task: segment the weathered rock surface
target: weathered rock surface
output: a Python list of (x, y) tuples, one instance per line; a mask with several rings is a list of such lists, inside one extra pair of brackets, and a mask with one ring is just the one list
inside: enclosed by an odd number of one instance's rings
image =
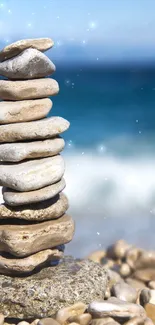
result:
[(53, 117), (49, 118), (37, 121), (33, 121), (28, 123), (17, 123), (6, 125), (0, 125), (0, 143), (11, 142), (30, 140), (45, 139), (52, 138), (60, 134), (68, 129), (70, 124), (68, 121), (61, 117)]
[(2, 190), (3, 194), (3, 198), (6, 204), (7, 204), (10, 206), (18, 206), (25, 205), (33, 203), (40, 202), (40, 204), (43, 208), (43, 201), (52, 198), (62, 191), (65, 188), (66, 184), (64, 179), (61, 179), (61, 180), (51, 185), (50, 185), (38, 190), (27, 192), (18, 192), (5, 187)]
[(33, 254), (42, 250), (48, 249), (70, 242), (73, 236), (74, 232), (74, 223), (71, 217), (67, 215), (64, 215), (58, 219), (54, 220), (46, 221), (41, 223), (33, 224), (20, 225), (2, 224), (0, 226), (0, 252), (7, 252), (15, 256), (20, 257), (28, 256)]
[(20, 278), (14, 278), (2, 275), (0, 277), (0, 312), (2, 312), (10, 318), (17, 317), (22, 319), (48, 317), (53, 316), (59, 309), (70, 306), (72, 304), (80, 301), (86, 304), (96, 299), (102, 300), (107, 286), (107, 275), (103, 266), (88, 260), (81, 261), (65, 257), (62, 263), (55, 267), (51, 267), (43, 269), (38, 273), (28, 277)]
[(48, 98), (44, 98), (42, 99), (30, 100), (13, 102), (5, 101), (0, 102), (0, 124), (5, 124), (19, 122), (25, 122), (42, 119), (43, 118), (49, 113), (52, 107), (52, 101)]
[(1, 62), (8, 59), (13, 57), (17, 55), (26, 49), (31, 48), (33, 48), (43, 52), (51, 48), (54, 44), (54, 42), (49, 38), (39, 38), (37, 39), (27, 39), (18, 41), (9, 45), (8, 45), (0, 51), (0, 60)]
[(62, 151), (65, 145), (65, 143), (63, 139), (58, 137), (56, 138), (40, 141), (28, 142), (24, 142), (1, 144), (0, 147), (0, 160), (6, 162), (19, 162), (26, 159), (30, 159), (48, 157), (56, 155)]
[(142, 316), (140, 317), (147, 316), (143, 307), (137, 304), (129, 303), (123, 301), (113, 297), (106, 301), (101, 302), (97, 301), (91, 302), (88, 308), (88, 312), (95, 318), (100, 318), (108, 316), (109, 317), (113, 317), (117, 320), (118, 320), (120, 319), (124, 321), (136, 316)]
[(25, 50), (17, 56), (1, 63), (0, 64), (0, 75), (1, 75), (8, 78), (13, 80), (42, 78), (50, 75), (56, 70), (55, 66), (47, 56), (41, 52), (35, 49), (31, 48)]
[(14, 258), (0, 256), (0, 273), (9, 275), (10, 274), (11, 276), (17, 274), (15, 275), (19, 274), (23, 275), (23, 274), (31, 272), (38, 267), (43, 267), (49, 261), (59, 261), (61, 257), (62, 259), (63, 254), (62, 252), (56, 249), (48, 249), (39, 252), (27, 257), (18, 259)]
[(1, 162), (0, 169), (0, 185), (5, 186), (23, 192), (36, 190), (52, 184), (60, 180), (63, 176), (65, 167), (64, 166), (64, 162), (63, 158), (59, 155), (53, 157), (34, 160), (31, 160), (24, 162), (16, 164), (2, 164)]
[(117, 283), (113, 286), (111, 292), (112, 290), (112, 295), (113, 295), (119, 299), (123, 301), (134, 303), (136, 302), (137, 297), (137, 293), (136, 289), (129, 285), (130, 284), (125, 283), (124, 284), (122, 280), (121, 282)]
[(39, 222), (47, 220), (56, 219), (63, 215), (68, 209), (69, 205), (67, 197), (62, 193), (46, 201), (40, 202), (33, 204), (25, 205), (21, 207), (11, 207), (7, 205), (3, 204), (0, 205), (0, 219), (22, 219), (31, 221), (35, 221)]
[(43, 78), (41, 79), (36, 79), (20, 81), (0, 80), (0, 99), (5, 100), (15, 100), (17, 101), (31, 99), (36, 99), (45, 98), (50, 96), (55, 95), (59, 92), (59, 86), (55, 79), (49, 78)]

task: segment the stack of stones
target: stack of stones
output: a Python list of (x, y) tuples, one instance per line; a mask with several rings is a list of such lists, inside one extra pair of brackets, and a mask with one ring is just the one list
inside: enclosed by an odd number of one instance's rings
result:
[(5, 47), (0, 53), (0, 74), (3, 78), (0, 83), (0, 184), (3, 188), (3, 198), (5, 203), (0, 205), (0, 273), (10, 275), (17, 274), (27, 274), (37, 268), (43, 267), (43, 265), (57, 261), (62, 257), (65, 243), (71, 241), (74, 231), (74, 223), (71, 217), (65, 214), (68, 207), (68, 201), (66, 197), (62, 192), (65, 187), (65, 182), (63, 178), (64, 170), (64, 163), (63, 158), (59, 154), (64, 147), (64, 141), (59, 135), (68, 129), (69, 125), (68, 121), (60, 117), (56, 117), (46, 118), (52, 107), (52, 101), (47, 97), (58, 94), (59, 90), (58, 82), (51, 78), (44, 78), (51, 75), (55, 70), (55, 66), (43, 52), (49, 49), (53, 46), (53, 40), (46, 38), (42, 39), (36, 39), (22, 40)]

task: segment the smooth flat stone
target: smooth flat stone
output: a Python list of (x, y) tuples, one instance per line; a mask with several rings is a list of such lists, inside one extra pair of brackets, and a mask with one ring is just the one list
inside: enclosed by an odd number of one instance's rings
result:
[(155, 281), (155, 269), (153, 265), (152, 269), (150, 266), (150, 268), (146, 268), (138, 270), (135, 271), (133, 275), (133, 277), (139, 280), (144, 282)]
[(46, 157), (50, 157), (56, 155), (62, 151), (65, 145), (64, 139), (60, 138), (55, 138), (53, 139), (52, 139), (40, 141), (16, 143), (12, 143), (2, 144), (0, 146), (0, 160), (6, 162), (19, 162), (26, 159), (42, 158)]
[(101, 302), (97, 301), (93, 301), (89, 306), (88, 308), (88, 312), (95, 318), (109, 317), (113, 317), (117, 320), (125, 321), (137, 316), (142, 316), (140, 317), (147, 316), (143, 307), (137, 304), (136, 304), (125, 302), (116, 298), (113, 297), (109, 299), (109, 300)]
[(11, 142), (30, 140), (45, 139), (52, 138), (60, 134), (68, 129), (70, 124), (68, 121), (61, 117), (50, 117), (52, 118), (47, 118), (42, 120), (29, 122), (30, 123), (17, 123), (6, 125), (0, 125), (0, 143)]
[(117, 283), (112, 287), (111, 291), (112, 295), (121, 300), (124, 301), (132, 303), (135, 303), (137, 299), (137, 292), (135, 288), (126, 283), (122, 281), (122, 282)]
[(36, 99), (45, 98), (50, 96), (55, 95), (59, 92), (59, 86), (56, 80), (55, 80), (51, 78), (45, 78), (41, 79), (36, 79), (20, 81), (0, 80), (0, 99), (5, 100), (14, 100), (18, 101), (19, 100)]
[(56, 70), (55, 66), (52, 62), (46, 55), (39, 51), (35, 49), (31, 48), (25, 50), (17, 56), (0, 63), (0, 75), (12, 80), (29, 79), (41, 78), (49, 76)]
[(50, 111), (52, 107), (52, 101), (48, 98), (44, 98), (46, 99), (42, 99), (30, 100), (13, 102), (5, 101), (0, 102), (0, 124), (4, 124), (20, 122), (25, 122), (42, 119), (43, 118), (47, 116)]
[(42, 52), (43, 52), (53, 47), (54, 43), (51, 38), (40, 38), (36, 39), (30, 39), (20, 40), (4, 47), (0, 52), (0, 60), (1, 62), (17, 55), (23, 51), (28, 48), (34, 48)]
[(71, 241), (73, 237), (74, 231), (74, 223), (71, 217), (67, 215), (64, 215), (58, 219), (54, 220), (47, 221), (35, 224), (17, 225), (12, 225), (8, 224), (0, 225), (0, 252), (7, 252), (15, 256), (20, 257), (28, 256), (33, 254), (42, 250), (49, 249), (56, 247), (56, 246), (65, 244)]
[[(103, 266), (88, 260), (80, 261), (70, 257), (66, 257), (56, 266), (42, 269), (36, 274), (26, 277), (15, 277), (15, 278), (8, 276), (0, 275), (0, 312), (4, 312), (8, 318), (32, 319), (54, 316), (56, 312), (62, 308), (71, 306), (72, 304), (80, 301), (88, 305), (92, 301), (96, 299), (103, 300), (107, 285), (107, 273)], [(22, 304), (21, 301), (21, 296), (22, 298)]]
[(21, 192), (31, 191), (42, 188), (46, 186), (50, 185), (58, 181), (62, 178), (65, 169), (64, 162), (63, 158), (59, 155), (47, 158), (32, 160), (20, 163), (14, 164), (9, 164), (5, 163), (0, 165), (0, 186), (6, 186)]
[(3, 204), (0, 205), (0, 219), (7, 219), (5, 220), (12, 219), (22, 219), (31, 221), (35, 221), (39, 222), (58, 218), (64, 214), (67, 210), (69, 207), (69, 205), (67, 197), (62, 193), (58, 195), (57, 195), (53, 198), (46, 201), (40, 202), (35, 204), (31, 204), (20, 207), (11, 207), (7, 205)]
[(42, 267), (49, 261), (59, 261), (61, 257), (62, 259), (63, 254), (62, 252), (56, 249), (50, 249), (42, 251), (41, 251), (27, 257), (18, 259), (14, 258), (10, 258), (4, 257), (0, 255), (0, 273), (2, 274), (15, 275), (20, 274), (24, 274), (30, 272), (31, 272), (39, 266)]
[(3, 198), (6, 204), (7, 204), (10, 206), (16, 206), (27, 205), (38, 202), (42, 205), (44, 200), (46, 200), (50, 199), (54, 197), (58, 194), (65, 188), (66, 184), (64, 179), (61, 179), (61, 180), (51, 185), (50, 185), (38, 190), (26, 192), (18, 192), (14, 190), (8, 189), (10, 188), (3, 187), (2, 191), (3, 193)]

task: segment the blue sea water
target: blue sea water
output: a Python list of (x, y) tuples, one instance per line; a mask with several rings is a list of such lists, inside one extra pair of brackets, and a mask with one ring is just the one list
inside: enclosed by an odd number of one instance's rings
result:
[(118, 239), (123, 238), (142, 247), (155, 249), (155, 238), (154, 234), (155, 224), (155, 69), (143, 67), (93, 67), (88, 66), (67, 68), (63, 66), (58, 69), (54, 76), (60, 84), (60, 92), (58, 96), (53, 98), (54, 106), (50, 114), (63, 116), (71, 122), (70, 129), (63, 135), (66, 141), (66, 147), (64, 153), (66, 164), (66, 180), (67, 184), (66, 191), (70, 201), (70, 213), (76, 221), (76, 230), (73, 242), (67, 246), (67, 252), (79, 256), (86, 256), (90, 251), (103, 248)]

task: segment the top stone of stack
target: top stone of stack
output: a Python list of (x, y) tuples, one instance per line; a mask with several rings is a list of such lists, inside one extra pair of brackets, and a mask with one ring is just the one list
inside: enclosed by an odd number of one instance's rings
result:
[(31, 39), (21, 40), (11, 44), (7, 46), (1, 51), (0, 52), (0, 62), (2, 62), (16, 56), (25, 50), (29, 48), (37, 49), (38, 50), (42, 52), (44, 52), (49, 49), (53, 47), (54, 43), (50, 38), (40, 38), (36, 39)]

